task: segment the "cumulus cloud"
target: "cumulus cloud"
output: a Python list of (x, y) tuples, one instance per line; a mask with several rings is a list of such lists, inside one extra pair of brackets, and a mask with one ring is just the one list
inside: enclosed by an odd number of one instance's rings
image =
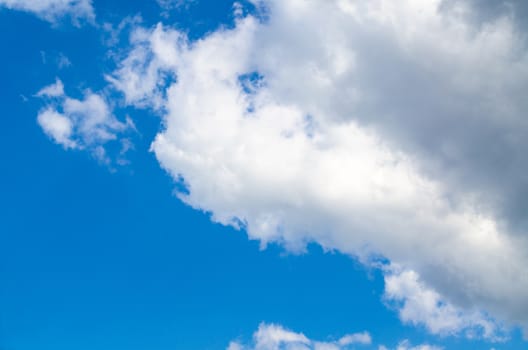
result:
[(69, 97), (64, 93), (64, 86), (61, 80), (57, 79), (55, 83), (41, 89), (36, 95), (46, 100), (46, 107), (39, 112), (37, 119), (38, 123), (46, 134), (51, 137), (53, 141), (67, 149), (88, 149), (101, 161), (105, 163), (108, 161), (103, 145), (110, 141), (117, 139), (118, 135), (133, 127), (131, 120), (124, 122), (119, 121), (112, 113), (111, 109), (103, 95), (86, 91), (82, 100)]
[(463, 332), (469, 338), (483, 337), (493, 341), (502, 341), (506, 339), (500, 335), (507, 332), (496, 322), (480, 311), (464, 312), (450, 303), (443, 300), (439, 294), (421, 283), (417, 274), (411, 270), (402, 271), (397, 267), (391, 267), (385, 277), (385, 297), (398, 311), (401, 320), (406, 323), (425, 326), (432, 334), (447, 335), (455, 335)]
[[(162, 114), (164, 127), (151, 146), (161, 164), (178, 182), (183, 178), (189, 189), (178, 196), (187, 204), (211, 214), (212, 220), (246, 230), (249, 236), (263, 243), (278, 242), (293, 251), (301, 251), (307, 242), (316, 242), (328, 250), (336, 249), (371, 265), (373, 256), (381, 255), (410, 272), (387, 276), (387, 296), (403, 302), (400, 316), (407, 322), (424, 324), (431, 332), (448, 333), (480, 326), (483, 336), (494, 338), (481, 317), (483, 311), (514, 324), (528, 324), (527, 226), (525, 213), (528, 187), (525, 179), (528, 127), (524, 113), (528, 106), (528, 53), (523, 33), (509, 16), (500, 16), (476, 25), (472, 17), (473, 2), (459, 0), (446, 7), (441, 0), (303, 1), (253, 0), (261, 16), (245, 16), (237, 6), (237, 20), (233, 29), (220, 29), (195, 42), (188, 42), (185, 33), (159, 25), (152, 29), (139, 28), (133, 33), (130, 54), (107, 79), (124, 94), (128, 104), (152, 108)], [(416, 297), (427, 298), (422, 304), (412, 302)]]
[(252, 344), (243, 344), (237, 341), (232, 341), (227, 348), (227, 350), (341, 350), (350, 349), (352, 345), (370, 345), (372, 341), (369, 333), (365, 332), (347, 335), (336, 341), (317, 341), (309, 339), (304, 334), (291, 331), (279, 325), (262, 323), (254, 334)]
[(23, 11), (32, 13), (45, 20), (53, 23), (65, 16), (71, 17), (75, 24), (79, 24), (80, 20), (94, 21), (95, 16), (92, 4), (92, 0), (0, 0), (0, 7), (4, 7), (9, 9)]

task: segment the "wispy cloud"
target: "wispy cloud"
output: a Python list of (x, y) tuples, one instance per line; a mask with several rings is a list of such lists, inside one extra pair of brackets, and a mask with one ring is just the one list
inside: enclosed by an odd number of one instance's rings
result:
[(252, 344), (243, 344), (237, 341), (232, 341), (226, 350), (278, 350), (282, 349), (315, 350), (341, 350), (350, 349), (351, 346), (358, 345), (369, 345), (373, 342), (368, 332), (364, 332), (346, 335), (339, 339), (334, 341), (317, 341), (307, 338), (304, 334), (295, 332), (287, 329), (279, 325), (262, 323), (254, 334)]
[[(61, 80), (57, 79), (55, 83), (41, 89), (36, 95), (44, 100), (46, 105), (38, 114), (37, 120), (43, 131), (57, 143), (68, 149), (82, 149), (89, 150), (97, 159), (103, 163), (109, 162), (104, 145), (110, 141), (117, 140), (119, 136), (128, 130), (136, 129), (133, 123), (128, 117), (125, 122), (119, 121), (113, 114), (111, 108), (102, 94), (95, 93), (89, 90), (85, 91), (83, 99), (77, 99), (67, 96), (64, 91), (64, 86)], [(131, 147), (128, 140), (125, 147), (128, 151)]]
[(386, 269), (385, 282), (385, 297), (388, 303), (398, 311), (400, 318), (404, 323), (423, 326), (431, 333), (445, 336), (463, 334), (469, 338), (484, 338), (496, 342), (505, 341), (507, 332), (501, 325), (480, 311), (465, 311), (444, 300), (439, 293), (424, 285), (414, 271), (410, 270), (403, 271), (397, 267), (393, 266)]
[[(254, 333), (252, 341), (248, 343), (244, 343), (240, 341), (233, 341), (228, 345), (227, 350), (336, 350), (367, 349), (390, 350), (384, 345), (374, 346), (372, 336), (366, 331), (358, 333), (349, 334), (335, 340), (328, 340), (324, 341), (311, 339), (303, 334), (287, 329), (281, 325), (262, 323)], [(393, 350), (441, 350), (440, 347), (424, 344), (416, 346), (412, 346), (408, 340), (402, 340)]]
[(66, 16), (71, 18), (75, 25), (79, 25), (83, 21), (93, 21), (95, 18), (95, 13), (92, 4), (92, 0), (0, 0), (0, 7), (5, 7), (9, 9), (23, 11), (32, 13), (41, 18), (52, 23), (56, 23)]

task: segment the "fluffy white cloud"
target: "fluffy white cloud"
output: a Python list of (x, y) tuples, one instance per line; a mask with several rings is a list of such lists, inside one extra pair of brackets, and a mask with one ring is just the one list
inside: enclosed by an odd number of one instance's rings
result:
[(454, 335), (463, 331), (468, 338), (483, 337), (495, 341), (505, 340), (500, 335), (505, 333), (500, 326), (480, 311), (464, 312), (448, 302), (444, 301), (439, 294), (421, 283), (417, 274), (411, 270), (403, 271), (396, 267), (390, 267), (385, 278), (385, 298), (398, 309), (401, 320), (406, 323), (425, 326), (431, 333), (443, 335)]
[(76, 148), (77, 146), (76, 142), (72, 140), (73, 128), (73, 124), (71, 120), (67, 117), (59, 113), (53, 109), (45, 109), (39, 113), (37, 120), (39, 124), (45, 132), (47, 134), (57, 143), (63, 145), (66, 149), (71, 148)]
[(24, 11), (33, 13), (39, 17), (50, 22), (55, 22), (62, 17), (67, 16), (71, 17), (74, 23), (78, 24), (80, 20), (84, 20), (93, 21), (95, 17), (92, 5), (92, 0), (0, 0), (0, 7), (5, 7), (9, 9)]
[(165, 31), (160, 23), (154, 31), (138, 28), (131, 34), (130, 41), (133, 48), (122, 62), (120, 69), (105, 78), (116, 88), (124, 93), (127, 103), (139, 107), (152, 107), (159, 110), (165, 102), (165, 90), (168, 79), (174, 78), (173, 72), (176, 68), (179, 52), (186, 43), (184, 34), (176, 31)]
[[(302, 250), (307, 242), (315, 241), (327, 249), (337, 249), (369, 263), (379, 253), (410, 272), (387, 277), (387, 294), (404, 303), (401, 315), (408, 322), (425, 324), (429, 330), (449, 333), (481, 325), (484, 336), (493, 337), (474, 315), (484, 310), (511, 323), (528, 324), (528, 247), (524, 212), (528, 190), (525, 179), (528, 126), (523, 115), (528, 106), (528, 57), (522, 33), (506, 15), (476, 25), (470, 17), (471, 2), (459, 0), (447, 4), (439, 0), (311, 1), (254, 0), (265, 18), (239, 17), (234, 29), (221, 29), (197, 41), (188, 43), (184, 33), (159, 25), (151, 30), (139, 28), (133, 33), (131, 54), (108, 79), (124, 93), (128, 103), (162, 110), (164, 128), (151, 146), (162, 166), (178, 180), (184, 179), (190, 192), (179, 196), (187, 204), (210, 213), (214, 221), (246, 229), (250, 237), (263, 243), (279, 242), (292, 250)], [(439, 308), (430, 305), (441, 300), (448, 304)], [(416, 297), (430, 298), (418, 304), (411, 301)], [(401, 288), (407, 280), (414, 288)]]
[(366, 332), (347, 335), (336, 341), (317, 341), (307, 338), (304, 334), (291, 331), (286, 329), (279, 325), (269, 324), (262, 323), (253, 336), (253, 343), (248, 346), (236, 341), (230, 343), (227, 350), (341, 350), (350, 349), (350, 345), (370, 345), (372, 341), (370, 335)]
[(89, 149), (100, 161), (107, 162), (106, 153), (103, 145), (108, 142), (117, 139), (117, 135), (134, 126), (129, 119), (124, 123), (119, 121), (112, 113), (111, 109), (103, 96), (90, 91), (86, 91), (82, 100), (69, 97), (65, 95), (63, 83), (58, 78), (55, 83), (40, 90), (36, 95), (46, 100), (46, 107), (38, 114), (37, 121), (44, 131), (48, 135), (57, 143), (68, 149)]

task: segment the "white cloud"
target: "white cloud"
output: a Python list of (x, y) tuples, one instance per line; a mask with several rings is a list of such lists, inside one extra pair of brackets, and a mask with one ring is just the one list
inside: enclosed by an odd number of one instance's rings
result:
[(113, 84), (116, 88), (124, 93), (127, 103), (139, 107), (146, 107), (161, 108), (165, 98), (164, 94), (165, 82), (173, 76), (171, 71), (175, 70), (181, 45), (185, 45), (185, 34), (174, 31), (166, 31), (159, 24), (153, 32), (139, 28), (132, 33), (130, 41), (133, 46), (126, 59), (121, 62), (121, 67), (112, 75), (107, 75), (106, 79)]
[(416, 346), (412, 346), (408, 340), (403, 340), (405, 341), (400, 342), (397, 347), (396, 350), (442, 350), (442, 348), (440, 347), (424, 344)]
[(231, 342), (226, 350), (341, 350), (350, 349), (350, 346), (356, 344), (371, 345), (371, 336), (366, 332), (347, 335), (337, 341), (317, 341), (309, 339), (304, 334), (291, 331), (279, 325), (262, 323), (254, 334), (252, 344), (246, 345), (236, 341)]
[(0, 0), (0, 7), (4, 7), (15, 10), (30, 12), (43, 19), (50, 22), (55, 22), (65, 16), (70, 16), (76, 25), (81, 20), (93, 21), (95, 17), (92, 5), (92, 0)]
[(371, 335), (367, 332), (361, 332), (363, 333), (358, 333), (347, 335), (343, 337), (338, 341), (339, 345), (344, 346), (355, 344), (363, 344), (367, 345), (372, 343)]
[(463, 331), (468, 338), (483, 337), (495, 341), (501, 341), (506, 339), (499, 337), (506, 332), (497, 324), (483, 313), (478, 311), (470, 312), (461, 310), (445, 300), (435, 291), (427, 287), (421, 283), (417, 274), (411, 270), (403, 271), (396, 267), (391, 267), (385, 277), (385, 298), (397, 308), (402, 322), (425, 326), (431, 333), (443, 335), (456, 335)]
[(70, 67), (72, 64), (68, 57), (61, 53), (59, 53), (56, 60), (57, 65), (59, 69)]
[(72, 139), (73, 129), (73, 125), (71, 120), (67, 117), (59, 113), (53, 109), (45, 109), (39, 113), (37, 121), (47, 135), (48, 134), (56, 143), (63, 145), (66, 149), (71, 148), (76, 148), (77, 146), (76, 142)]
[(52, 84), (41, 89), (37, 94), (38, 97), (60, 97), (64, 95), (64, 86), (62, 82), (62, 81), (57, 78), (55, 84)]
[[(340, 339), (335, 341), (318, 341), (309, 338), (302, 333), (298, 333), (287, 329), (280, 325), (274, 324), (261, 323), (257, 331), (253, 334), (253, 338), (251, 344), (245, 344), (239, 341), (231, 341), (226, 350), (332, 350), (367, 349), (373, 349), (371, 336), (368, 332), (364, 332), (346, 335)], [(441, 347), (434, 346), (427, 344), (412, 346), (408, 340), (402, 340), (393, 350), (442, 350)], [(384, 345), (378, 345), (377, 350), (390, 350)]]
[[(302, 250), (307, 242), (315, 241), (327, 249), (336, 249), (369, 263), (372, 254), (380, 254), (416, 275), (414, 288), (395, 290), (394, 298), (407, 302), (406, 321), (423, 324), (431, 331), (454, 333), (480, 323), (466, 321), (482, 310), (511, 323), (528, 324), (527, 242), (522, 212), (528, 167), (525, 112), (528, 105), (524, 91), (528, 90), (528, 55), (518, 30), (506, 16), (475, 26), (467, 17), (471, 5), (463, 1), (443, 9), (440, 0), (370, 1), (295, 1), (264, 0), (253, 3), (268, 10), (264, 22), (252, 17), (239, 18), (234, 29), (221, 29), (191, 44), (183, 33), (160, 25), (151, 30), (140, 28), (134, 32), (130, 54), (107, 79), (123, 92), (128, 103), (162, 111), (164, 128), (151, 146), (162, 166), (176, 179), (184, 178), (190, 192), (179, 197), (192, 207), (209, 212), (215, 222), (246, 228), (249, 236), (263, 243), (279, 242), (292, 250)], [(440, 309), (410, 302), (418, 294), (448, 303)]]
[(60, 52), (56, 53), (52, 52), (40, 51), (42, 62), (44, 64), (52, 63), (56, 65), (57, 68), (62, 69), (67, 68), (72, 66), (72, 63), (67, 56)]
[[(126, 123), (120, 122), (112, 113), (111, 109), (102, 95), (87, 90), (81, 100), (65, 96), (63, 83), (58, 78), (55, 83), (45, 87), (38, 92), (37, 96), (45, 99), (47, 106), (38, 114), (37, 121), (47, 135), (66, 149), (73, 148), (90, 150), (94, 156), (103, 163), (108, 163), (108, 158), (103, 145), (109, 141), (116, 140), (119, 134), (133, 127), (133, 123), (127, 119)], [(130, 144), (126, 147), (130, 149)]]
[(191, 4), (197, 0), (156, 0), (156, 1), (161, 8), (165, 10), (170, 10), (179, 8), (183, 7), (187, 7)]

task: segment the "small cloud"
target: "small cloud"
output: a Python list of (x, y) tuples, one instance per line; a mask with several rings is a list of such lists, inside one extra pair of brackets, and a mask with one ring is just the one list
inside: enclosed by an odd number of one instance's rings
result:
[(339, 345), (344, 346), (350, 345), (353, 344), (363, 344), (367, 345), (372, 343), (371, 335), (367, 332), (361, 332), (363, 333), (358, 333), (347, 335), (343, 337), (338, 341)]
[(56, 143), (61, 145), (66, 149), (81, 149), (88, 150), (101, 164), (110, 165), (112, 161), (105, 147), (107, 143), (120, 140), (120, 148), (118, 152), (117, 164), (125, 164), (127, 161), (125, 157), (127, 152), (135, 147), (130, 139), (121, 137), (126, 131), (135, 130), (134, 122), (127, 116), (126, 121), (122, 122), (115, 117), (111, 108), (102, 94), (86, 91), (82, 99), (77, 99), (67, 96), (64, 91), (64, 86), (61, 80), (57, 79), (55, 83), (41, 89), (35, 96), (47, 99), (47, 106), (37, 115), (37, 121), (45, 133)]
[(117, 45), (120, 41), (123, 34), (127, 33), (127, 29), (131, 27), (135, 27), (142, 23), (143, 19), (139, 14), (134, 16), (128, 16), (123, 19), (116, 26), (112, 23), (108, 22), (102, 24), (103, 34), (103, 41), (106, 46), (111, 47)]
[(60, 69), (66, 68), (71, 66), (72, 64), (68, 57), (63, 54), (64, 53), (59, 53), (59, 54), (56, 61), (59, 68)]
[(41, 97), (59, 97), (64, 95), (64, 86), (61, 80), (57, 78), (55, 83), (45, 87), (40, 90), (36, 95), (36, 96)]
[(245, 345), (236, 341), (231, 341), (226, 350), (268, 350), (291, 349), (314, 350), (341, 350), (350, 349), (350, 345), (358, 344), (361, 345), (370, 345), (372, 341), (370, 334), (367, 332), (358, 333), (347, 335), (336, 341), (318, 341), (310, 339), (302, 333), (298, 333), (287, 329), (280, 325), (262, 323), (253, 335), (253, 343)]
[(416, 346), (412, 346), (408, 340), (403, 340), (403, 341), (399, 343), (396, 349), (397, 350), (441, 350), (444, 349), (440, 347), (427, 344), (423, 344)]
[(156, 1), (161, 8), (165, 10), (171, 10), (180, 8), (185, 7), (187, 7), (196, 1), (197, 0), (156, 0)]
[(170, 15), (171, 11), (182, 10), (187, 10), (190, 6), (191, 5), (197, 1), (195, 0), (156, 0), (156, 1), (162, 10), (160, 14), (160, 16), (166, 19), (170, 17)]
[(66, 55), (61, 52), (54, 52), (40, 51), (41, 60), (44, 65), (49, 64), (47, 63), (52, 63), (58, 67), (59, 69), (63, 69), (71, 66), (72, 64), (70, 60)]
[(69, 118), (51, 108), (49, 108), (40, 112), (37, 118), (38, 123), (46, 134), (52, 138), (57, 143), (61, 145), (66, 149), (74, 148), (78, 147), (76, 143), (72, 138), (73, 132), (73, 123)]
[(118, 157), (116, 161), (118, 165), (124, 166), (130, 164), (130, 162), (127, 157), (128, 152), (135, 149), (135, 147), (131, 140), (127, 138), (125, 138), (120, 140), (121, 146), (121, 147), (119, 151)]
[(4, 7), (13, 10), (28, 12), (33, 14), (42, 19), (54, 24), (58, 22), (64, 17), (70, 17), (74, 25), (79, 26), (81, 21), (93, 22), (95, 19), (95, 15), (91, 0), (46, 0), (42, 1), (28, 0), (0, 0), (0, 7)]

